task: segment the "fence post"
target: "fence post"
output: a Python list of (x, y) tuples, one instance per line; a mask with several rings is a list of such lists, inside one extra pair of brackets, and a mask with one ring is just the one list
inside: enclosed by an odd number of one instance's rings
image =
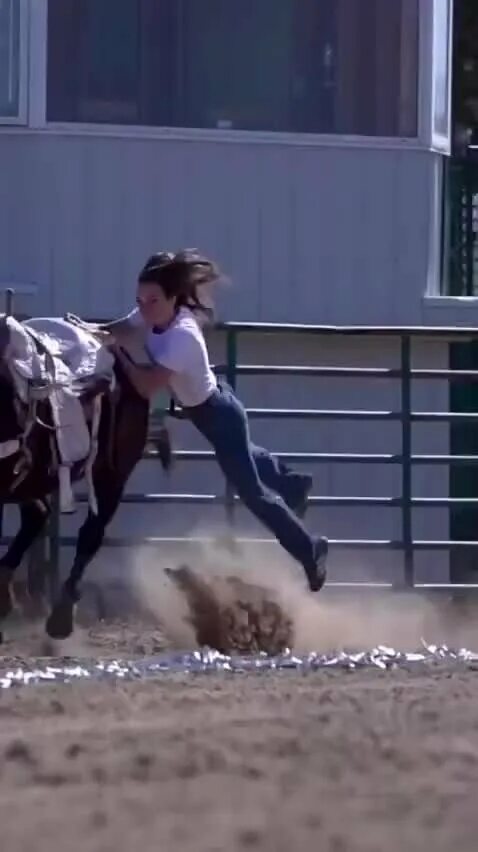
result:
[[(226, 378), (228, 383), (233, 390), (236, 391), (237, 376), (236, 372), (237, 362), (237, 332), (233, 329), (227, 329), (226, 338), (226, 365)], [(229, 527), (232, 528), (234, 523), (235, 495), (234, 490), (226, 480), (225, 504), (227, 520)]]
[(236, 378), (237, 356), (237, 332), (233, 329), (227, 329), (227, 333), (226, 346), (227, 350), (226, 354), (227, 360), (226, 377), (228, 383), (233, 390), (235, 390), (237, 377)]
[(402, 452), (402, 538), (404, 561), (404, 586), (413, 588), (414, 582), (414, 560), (412, 526), (412, 433), (411, 410), (411, 339), (409, 335), (401, 335), (401, 418)]
[[(5, 314), (7, 317), (11, 317), (13, 313), (13, 304), (14, 292), (12, 288), (7, 288), (5, 295)], [(4, 537), (3, 536), (4, 507), (4, 504), (0, 504), (0, 538)]]

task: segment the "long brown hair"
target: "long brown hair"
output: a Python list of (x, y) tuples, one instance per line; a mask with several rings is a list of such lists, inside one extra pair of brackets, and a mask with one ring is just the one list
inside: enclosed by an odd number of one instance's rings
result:
[(187, 306), (191, 311), (203, 313), (208, 319), (213, 319), (214, 313), (212, 309), (204, 304), (199, 291), (203, 287), (218, 283), (221, 277), (220, 270), (215, 263), (199, 253), (198, 249), (185, 249), (174, 254), (165, 252), (161, 252), (151, 256), (143, 267), (138, 278), (138, 283), (154, 283), (161, 287), (168, 300), (174, 298), (176, 309)]

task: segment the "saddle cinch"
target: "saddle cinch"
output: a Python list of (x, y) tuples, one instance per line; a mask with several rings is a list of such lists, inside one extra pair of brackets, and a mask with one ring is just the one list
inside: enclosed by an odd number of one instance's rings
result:
[(21, 442), (23, 462), (19, 468), (19, 476), (26, 475), (28, 468), (28, 435), (37, 421), (37, 403), (45, 400), (49, 402), (53, 424), (52, 437), (52, 456), (57, 462), (58, 471), (60, 512), (67, 513), (75, 512), (75, 501), (72, 487), (71, 472), (74, 463), (84, 463), (90, 509), (97, 515), (97, 503), (93, 482), (92, 471), (98, 448), (98, 432), (104, 395), (113, 391), (115, 385), (114, 357), (102, 344), (98, 326), (84, 322), (68, 314), (65, 319), (53, 318), (35, 318), (20, 323), (10, 316), (6, 320), (9, 331), (9, 343), (6, 353), (6, 361), (18, 395), (28, 412)]

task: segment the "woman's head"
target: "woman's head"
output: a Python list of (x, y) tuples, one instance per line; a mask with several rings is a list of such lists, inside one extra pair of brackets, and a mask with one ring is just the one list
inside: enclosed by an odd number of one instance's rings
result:
[(137, 303), (144, 320), (148, 326), (160, 326), (167, 325), (181, 307), (187, 307), (193, 311), (201, 312), (208, 317), (212, 314), (210, 287), (219, 280), (220, 274), (217, 266), (194, 249), (186, 249), (175, 254), (163, 252), (152, 255), (141, 270), (138, 280)]

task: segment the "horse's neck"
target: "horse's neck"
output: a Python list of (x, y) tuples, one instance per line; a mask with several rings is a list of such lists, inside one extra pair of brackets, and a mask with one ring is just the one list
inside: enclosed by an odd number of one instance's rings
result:
[[(136, 422), (139, 430), (138, 439), (140, 436), (140, 424), (148, 423), (150, 406), (149, 401), (139, 394), (130, 382), (122, 368), (117, 365), (115, 373), (117, 381), (116, 400), (117, 410), (125, 413), (128, 422), (134, 431), (134, 423)], [(145, 442), (147, 435), (144, 435)]]
[(116, 360), (114, 369), (117, 385), (118, 398), (123, 402), (129, 401), (132, 405), (137, 406), (149, 407), (149, 403), (137, 392), (127, 376), (125, 371), (119, 362)]

